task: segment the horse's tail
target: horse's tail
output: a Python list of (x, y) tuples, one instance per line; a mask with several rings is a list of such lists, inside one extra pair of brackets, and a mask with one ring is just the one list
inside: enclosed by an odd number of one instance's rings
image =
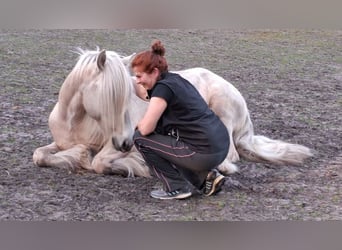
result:
[(241, 157), (247, 160), (255, 162), (273, 163), (274, 164), (283, 165), (287, 164), (294, 165), (299, 165), (303, 163), (305, 159), (313, 155), (312, 151), (308, 148), (304, 146), (297, 144), (290, 143), (279, 140), (275, 140), (259, 135), (254, 135), (252, 132), (248, 133), (238, 141), (236, 146), (238, 152)]

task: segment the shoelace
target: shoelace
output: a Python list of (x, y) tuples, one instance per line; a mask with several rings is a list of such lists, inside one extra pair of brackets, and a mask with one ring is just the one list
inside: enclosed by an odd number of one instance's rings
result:
[(206, 190), (211, 190), (213, 183), (212, 181), (206, 181)]

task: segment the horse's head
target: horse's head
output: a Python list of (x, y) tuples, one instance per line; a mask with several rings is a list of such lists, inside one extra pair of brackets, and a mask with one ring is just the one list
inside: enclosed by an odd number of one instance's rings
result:
[(105, 144), (110, 140), (115, 148), (123, 152), (129, 151), (133, 145), (132, 137), (133, 138), (134, 129), (131, 123), (131, 119), (129, 110), (133, 88), (131, 78), (127, 69), (119, 55), (112, 51), (97, 51), (83, 51), (80, 60), (87, 63), (92, 68), (85, 79), (87, 83), (82, 92), (83, 99), (83, 103), (85, 110), (89, 116), (96, 120), (101, 129)]

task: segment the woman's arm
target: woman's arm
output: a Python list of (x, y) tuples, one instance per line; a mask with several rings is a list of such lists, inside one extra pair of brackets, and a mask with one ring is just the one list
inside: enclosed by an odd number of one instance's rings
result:
[(167, 106), (167, 102), (163, 99), (159, 97), (152, 97), (150, 101), (149, 105), (145, 114), (141, 121), (138, 123), (137, 128), (142, 135), (145, 136), (151, 133), (155, 130), (158, 121), (165, 110)]

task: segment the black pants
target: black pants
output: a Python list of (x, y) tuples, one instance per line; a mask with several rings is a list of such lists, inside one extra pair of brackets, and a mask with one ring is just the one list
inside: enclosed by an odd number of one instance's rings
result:
[(138, 130), (134, 133), (134, 143), (137, 149), (143, 156), (153, 175), (157, 177), (164, 185), (165, 191), (171, 191), (183, 188), (191, 184), (198, 189), (202, 189), (207, 175), (210, 170), (217, 167), (225, 158), (227, 156), (228, 150), (224, 150), (210, 154), (204, 154), (196, 152), (190, 149), (188, 145), (174, 137), (153, 133), (147, 136), (142, 136)]

